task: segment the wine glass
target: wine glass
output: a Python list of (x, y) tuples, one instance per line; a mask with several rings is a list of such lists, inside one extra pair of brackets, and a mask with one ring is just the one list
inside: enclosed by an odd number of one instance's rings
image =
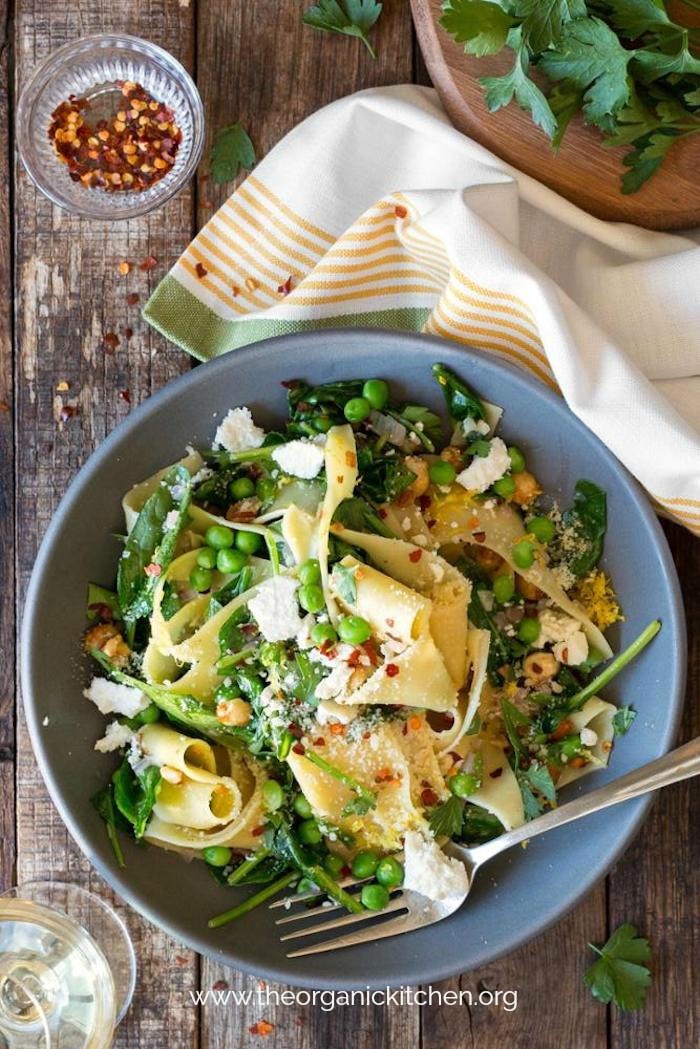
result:
[(136, 980), (135, 954), (126, 926), (114, 910), (98, 896), (77, 886), (59, 882), (29, 882), (0, 895), (0, 1049), (107, 1049), (112, 1044), (114, 1029), (129, 1008)]

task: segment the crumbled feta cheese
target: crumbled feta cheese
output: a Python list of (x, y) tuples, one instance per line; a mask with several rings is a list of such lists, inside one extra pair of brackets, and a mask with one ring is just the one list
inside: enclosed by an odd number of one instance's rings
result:
[(369, 416), (369, 423), (373, 431), (381, 437), (386, 435), (387, 440), (392, 444), (407, 451), (407, 431), (404, 425), (391, 417), (382, 413), (373, 410)]
[(324, 463), (324, 448), (312, 441), (298, 439), (275, 447), (271, 456), (285, 473), (304, 479), (311, 479), (317, 476)]
[(354, 672), (354, 668), (344, 662), (339, 662), (333, 668), (328, 676), (322, 679), (316, 687), (315, 692), (316, 698), (320, 700), (332, 699), (342, 694), (345, 690)]
[(307, 614), (302, 621), (302, 626), (295, 638), (296, 645), (302, 650), (306, 650), (314, 646), (311, 638), (311, 632), (316, 623), (315, 617), (311, 614)]
[(214, 470), (206, 466), (202, 466), (192, 477), (191, 484), (196, 487), (210, 478), (214, 475)]
[(594, 747), (598, 741), (598, 737), (596, 732), (588, 727), (584, 727), (580, 733), (581, 744), (586, 747)]
[(97, 752), (106, 753), (116, 751), (129, 744), (134, 734), (132, 730), (126, 725), (122, 725), (115, 720), (107, 726), (104, 736), (95, 743), (94, 748)]
[(275, 576), (261, 584), (256, 594), (250, 599), (248, 606), (266, 640), (271, 642), (291, 639), (295, 637), (301, 629), (303, 624), (299, 611), (296, 595), (298, 585), (296, 581), (288, 576)]
[(537, 644), (544, 645), (548, 643), (554, 644), (567, 640), (575, 633), (581, 629), (579, 621), (563, 612), (556, 609), (545, 608), (539, 614), (540, 632)]
[(434, 839), (425, 837), (419, 831), (408, 831), (405, 836), (404, 849), (404, 861), (405, 875), (403, 885), (404, 889), (411, 890), (434, 900), (445, 900), (466, 894), (469, 885), (465, 866), (457, 860), (446, 855), (440, 848)]
[(82, 694), (94, 703), (103, 715), (115, 714), (127, 717), (133, 717), (150, 705), (148, 698), (138, 689), (103, 678), (95, 677), (89, 686)]
[(411, 542), (415, 545), (422, 547), (427, 547), (428, 541), (427, 537), (423, 534), (417, 533), (411, 537)]
[(179, 512), (176, 510), (171, 510), (166, 516), (164, 522), (164, 530), (167, 531), (173, 530), (177, 526), (179, 519)]
[(510, 458), (505, 444), (500, 438), (496, 437), (491, 440), (489, 454), (485, 457), (475, 456), (470, 465), (457, 476), (456, 481), (467, 490), (479, 493), (483, 492), (502, 477), (511, 468)]
[(217, 429), (213, 444), (231, 452), (237, 452), (260, 447), (265, 439), (265, 431), (255, 425), (250, 410), (246, 407), (237, 407), (230, 410)]
[[(359, 713), (358, 708), (346, 705), (344, 706), (337, 703), (332, 699), (323, 699), (318, 705), (316, 711), (316, 715), (319, 725), (325, 725), (334, 722), (344, 724), (350, 723)], [(318, 697), (318, 687), (315, 695)]]
[(553, 650), (556, 659), (565, 664), (571, 666), (577, 666), (584, 662), (588, 655), (589, 648), (587, 639), (583, 631), (579, 629), (571, 634), (567, 639), (554, 645)]

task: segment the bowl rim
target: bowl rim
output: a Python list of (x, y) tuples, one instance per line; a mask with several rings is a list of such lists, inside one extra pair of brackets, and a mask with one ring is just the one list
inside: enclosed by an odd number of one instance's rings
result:
[[(24, 169), (34, 185), (51, 203), (72, 215), (107, 222), (125, 221), (147, 215), (157, 210), (181, 191), (193, 176), (201, 160), (205, 144), (206, 128), (203, 103), (195, 81), (183, 64), (172, 54), (155, 42), (127, 33), (110, 32), (92, 34), (69, 41), (52, 51), (31, 72), (19, 95), (14, 125), (17, 145), (17, 153)], [(147, 193), (135, 194), (132, 205), (107, 214), (97, 205), (91, 207), (92, 198), (86, 195), (85, 206), (76, 206), (55, 190), (51, 179), (44, 179), (42, 173), (26, 157), (31, 113), (47, 84), (67, 60), (96, 48), (120, 45), (124, 51), (141, 55), (157, 61), (163, 66), (170, 67), (170, 75), (176, 74), (193, 110), (193, 138), (190, 153), (178, 176), (155, 198), (147, 198)]]
[(575, 895), (550, 909), (545, 920), (524, 918), (510, 945), (496, 948), (482, 945), (469, 970), (457, 969), (449, 963), (426, 959), (426, 975), (408, 981), (393, 977), (346, 980), (332, 976), (321, 978), (291, 971), (292, 962), (258, 967), (230, 954), (230, 943), (218, 950), (181, 925), (161, 916), (157, 900), (145, 899), (130, 887), (128, 873), (110, 867), (94, 854), (91, 837), (80, 829), (63, 800), (57, 778), (49, 766), (33, 684), (34, 638), (35, 609), (44, 575), (50, 569), (53, 546), (61, 536), (63, 517), (126, 437), (138, 430), (142, 420), (177, 398), (191, 384), (216, 381), (217, 375), (231, 368), (250, 366), (267, 349), (292, 340), (307, 345), (311, 363), (315, 346), (327, 346), (330, 340), (356, 344), (359, 339), (395, 342), (397, 351), (410, 340), (434, 360), (458, 351), (467, 364), (471, 357), (486, 367), (504, 371), (549, 403), (554, 410), (567, 416), (570, 425), (598, 443), (600, 453), (617, 474), (648, 530), (668, 586), (670, 617), (663, 625), (679, 642), (676, 659), (665, 683), (670, 715), (663, 733), (658, 736), (662, 754), (669, 750), (677, 736), (684, 705), (687, 665), (687, 639), (684, 607), (679, 580), (668, 542), (643, 488), (595, 434), (571, 410), (564, 400), (540, 381), (495, 355), (461, 345), (453, 347), (446, 339), (417, 332), (358, 327), (320, 329), (274, 336), (225, 354), (174, 378), (130, 413), (89, 456), (71, 482), (55, 510), (36, 557), (26, 595), (20, 637), (20, 677), (22, 698), (31, 744), (51, 800), (75, 842), (106, 882), (137, 912), (173, 938), (214, 961), (251, 975), (302, 988), (371, 989), (434, 983), (489, 964), (509, 954), (552, 926), (583, 900), (621, 857), (641, 828), (655, 797), (651, 794), (627, 802), (619, 808), (626, 813), (625, 826), (615, 846), (603, 858), (587, 868), (577, 884)]

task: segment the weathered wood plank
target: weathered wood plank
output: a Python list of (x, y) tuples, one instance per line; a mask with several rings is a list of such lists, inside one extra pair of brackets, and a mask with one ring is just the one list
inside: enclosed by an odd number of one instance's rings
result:
[[(399, 0), (388, 0), (373, 36), (378, 56), (375, 63), (360, 42), (317, 32), (300, 24), (300, 3), (270, 4), (268, 0), (211, 0), (198, 6), (198, 85), (204, 99), (210, 134), (229, 123), (240, 119), (255, 142), (258, 157), (262, 157), (283, 135), (313, 111), (346, 94), (375, 85), (411, 81), (413, 72), (412, 29), (408, 5)], [(418, 1010), (393, 1007), (346, 1008), (324, 1013), (320, 1006), (280, 1006), (261, 1015), (253, 1004), (243, 1007), (207, 1005), (202, 1008), (202, 1045), (210, 1049), (226, 1049), (234, 1045), (258, 1044), (247, 1029), (262, 1018), (276, 1025), (264, 1044), (285, 1049), (318, 1045), (363, 1047), (371, 1045), (410, 1045), (418, 1042)], [(208, 181), (204, 164), (198, 187), (197, 221), (201, 226), (229, 194), (233, 186), (215, 187)], [(202, 990), (224, 981), (237, 991), (254, 989), (256, 982), (209, 961), (202, 960)]]
[[(138, 293), (142, 301), (191, 236), (193, 219), (192, 194), (187, 192), (150, 219), (106, 225), (83, 221), (54, 209), (19, 172), (16, 207), (17, 248), (16, 353), (17, 443), (17, 549), (20, 597), (24, 592), (37, 547), (57, 502), (79, 465), (135, 404), (190, 364), (151, 332), (140, 319), (138, 305), (127, 305), (127, 293)], [(63, 5), (47, 0), (21, 0), (15, 5), (17, 81), (20, 87), (38, 61), (66, 41), (92, 32), (122, 30), (153, 39), (192, 65), (194, 13), (188, 6), (168, 0), (77, 0)], [(197, 982), (198, 962), (194, 955), (173, 945), (170, 939), (129, 911), (127, 917), (140, 961), (139, 991), (127, 1021), (120, 1027), (115, 1044), (121, 1047), (190, 1047), (197, 1036), (198, 1015), (186, 1000), (185, 991)], [(18, 747), (18, 879), (50, 876), (67, 879), (111, 895), (74, 846), (46, 794), (20, 720)], [(152, 254), (160, 263), (150, 274), (140, 271), (137, 264), (126, 279), (116, 269), (123, 258), (138, 263)], [(103, 335), (116, 332), (120, 342), (113, 353), (105, 352)], [(61, 422), (61, 407), (76, 406), (77, 414)], [(125, 328), (133, 328), (133, 337), (127, 338)]]
[[(650, 940), (653, 951), (653, 979), (646, 1005), (640, 1012), (627, 1014), (611, 1009), (611, 1049), (631, 1049), (646, 1045), (667, 1049), (700, 1044), (700, 967), (697, 962), (700, 933), (700, 886), (696, 875), (700, 862), (700, 785), (697, 779), (662, 790), (639, 837), (617, 866), (610, 880), (610, 929), (628, 921)], [(688, 691), (679, 742), (700, 736), (700, 543), (676, 525), (665, 526), (684, 591), (689, 640)], [(659, 706), (666, 701), (661, 689), (658, 696)]]
[(14, 682), (14, 531), (13, 452), (12, 337), (12, 281), (10, 196), (9, 192), (11, 163), (9, 96), (9, 6), (5, 0), (0, 0), (0, 163), (0, 183), (4, 189), (0, 197), (0, 285), (4, 290), (0, 313), (0, 893), (12, 884), (15, 842), (14, 783), (15, 753)]

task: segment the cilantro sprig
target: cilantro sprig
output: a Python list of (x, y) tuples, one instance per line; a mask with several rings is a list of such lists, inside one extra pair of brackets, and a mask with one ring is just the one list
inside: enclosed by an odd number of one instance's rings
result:
[[(515, 55), (511, 68), (501, 75), (481, 78), (488, 107), (494, 112), (514, 101), (527, 112), (558, 149), (572, 118), (580, 111), (585, 122), (600, 129), (605, 147), (627, 147), (622, 193), (634, 193), (659, 169), (675, 141), (700, 133), (700, 32), (671, 20), (663, 0), (443, 0), (442, 26), (468, 53), (481, 58), (508, 49)], [(697, 9), (694, 0), (687, 6)]]
[(647, 989), (651, 981), (651, 973), (646, 964), (651, 959), (651, 950), (647, 939), (638, 936), (636, 928), (630, 924), (622, 924), (610, 937), (605, 945), (599, 948), (593, 944), (588, 945), (599, 957), (585, 973), (584, 980), (596, 999), (605, 1004), (612, 1002), (624, 1010), (630, 1011), (638, 1009), (644, 1005)]

